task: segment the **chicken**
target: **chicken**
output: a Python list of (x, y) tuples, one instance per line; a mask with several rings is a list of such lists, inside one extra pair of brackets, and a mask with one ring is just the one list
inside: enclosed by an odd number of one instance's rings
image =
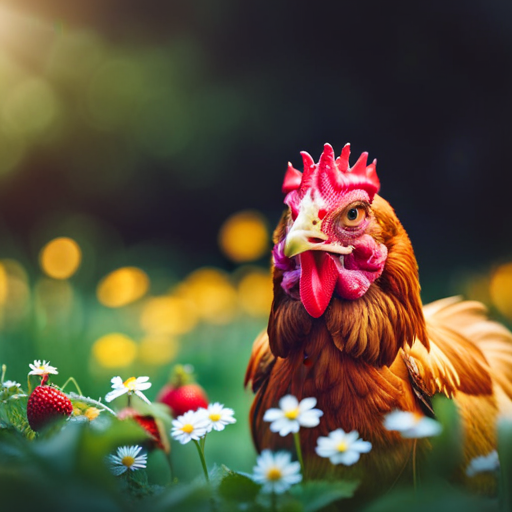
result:
[[(339, 476), (362, 478), (362, 491), (390, 488), (398, 478), (413, 474), (415, 460), (431, 447), (428, 439), (404, 439), (398, 432), (385, 430), (383, 417), (396, 409), (433, 417), (431, 398), (438, 393), (455, 400), (463, 428), (465, 466), (475, 457), (489, 454), (496, 446), (496, 421), (498, 416), (512, 412), (512, 335), (503, 325), (489, 320), (484, 304), (453, 297), (422, 306), (417, 264), (409, 238), (390, 205), (377, 194), (380, 184), (376, 172), (376, 161), (367, 166), (367, 153), (363, 153), (353, 167), (349, 166), (350, 145), (346, 145), (336, 160), (332, 146), (326, 144), (317, 165), (308, 153), (302, 152), (304, 173), (288, 164), (283, 186), (287, 208), (274, 233), (273, 266), (274, 296), (267, 329), (255, 341), (244, 381), (256, 394), (250, 413), (252, 433), (257, 450), (286, 448), (293, 451), (293, 436), (279, 437), (262, 418), (266, 410), (277, 405), (280, 398), (289, 393), (300, 399), (313, 396), (324, 414), (318, 427), (300, 429), (300, 437), (307, 473), (319, 478), (333, 471)], [(325, 436), (339, 427), (346, 432), (356, 430), (363, 439), (372, 442), (372, 450), (351, 467), (335, 466), (314, 454), (318, 436)], [(482, 488), (490, 485), (486, 477), (475, 477), (471, 481)], [(465, 467), (461, 467), (455, 477), (465, 481)]]

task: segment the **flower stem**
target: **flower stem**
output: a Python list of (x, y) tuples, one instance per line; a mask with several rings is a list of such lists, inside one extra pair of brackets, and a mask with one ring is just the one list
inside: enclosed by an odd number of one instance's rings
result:
[(271, 510), (272, 512), (276, 512), (277, 510), (277, 496), (275, 491), (272, 491), (271, 494), (270, 499), (271, 497)]
[(166, 456), (166, 460), (169, 467), (170, 473), (170, 482), (171, 484), (175, 482), (174, 470), (170, 452), (169, 452), (165, 454)]
[(301, 449), (299, 432), (297, 432), (293, 434), (294, 436), (295, 446), (297, 454), (298, 459), (301, 467), (301, 470), (304, 480), (306, 479), (304, 463)]
[(2, 366), (2, 371), (0, 381), (0, 386), (3, 385), (4, 380), (6, 371), (6, 366), (4, 363)]
[(203, 450), (201, 448), (200, 444), (197, 440), (193, 440), (197, 448), (198, 452), (201, 462), (206, 481), (209, 483), (210, 482), (208, 473), (205, 459)]
[(67, 386), (69, 382), (72, 382), (75, 386), (79, 395), (82, 396), (83, 396), (80, 388), (77, 382), (74, 378), (75, 377), (69, 377), (61, 388), (61, 391), (63, 391), (66, 386)]

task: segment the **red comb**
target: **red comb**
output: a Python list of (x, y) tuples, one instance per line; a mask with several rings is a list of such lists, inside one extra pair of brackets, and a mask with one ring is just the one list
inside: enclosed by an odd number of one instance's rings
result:
[[(335, 160), (332, 146), (326, 143), (317, 165), (307, 152), (301, 152), (305, 171), (302, 173), (296, 169), (289, 163), (285, 176), (282, 189), (287, 196), (285, 202), (289, 205), (296, 204), (297, 199), (302, 199), (308, 190), (312, 189), (317, 190), (319, 194), (329, 200), (341, 193), (356, 189), (364, 189), (368, 194), (371, 201), (380, 188), (380, 183), (376, 171), (376, 160), (367, 166), (368, 152), (363, 152), (353, 167), (349, 167), (350, 143), (345, 145), (339, 157)], [(298, 194), (299, 197), (288, 197), (288, 195), (295, 196)]]

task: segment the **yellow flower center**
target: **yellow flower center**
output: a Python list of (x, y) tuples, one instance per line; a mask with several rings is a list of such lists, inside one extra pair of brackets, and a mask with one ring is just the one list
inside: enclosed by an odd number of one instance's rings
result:
[(212, 422), (216, 422), (220, 420), (221, 419), (221, 415), (217, 413), (213, 413), (209, 415), (209, 417)]
[(347, 443), (343, 441), (341, 441), (337, 446), (337, 450), (340, 452), (345, 452), (347, 449)]
[(84, 412), (84, 416), (90, 421), (92, 421), (98, 417), (101, 411), (98, 408), (94, 407), (90, 407)]
[(193, 425), (189, 424), (186, 424), (180, 429), (184, 432), (188, 434), (192, 433), (194, 430), (194, 429)]
[(135, 377), (131, 377), (122, 384), (131, 391), (135, 391), (136, 389), (136, 379)]
[(295, 409), (289, 410), (284, 412), (284, 416), (289, 419), (291, 420), (295, 420), (299, 415), (300, 411), (298, 407)]
[(281, 479), (282, 478), (282, 474), (281, 470), (275, 467), (269, 469), (266, 476), (269, 481), (277, 481)]
[(123, 457), (121, 461), (123, 465), (129, 468), (130, 467), (134, 464), (135, 460), (135, 458), (129, 455), (127, 455)]

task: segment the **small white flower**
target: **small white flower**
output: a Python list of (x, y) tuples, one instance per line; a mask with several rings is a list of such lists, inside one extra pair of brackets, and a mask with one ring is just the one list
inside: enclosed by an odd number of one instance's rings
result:
[(500, 465), (497, 451), (495, 450), (484, 456), (479, 456), (472, 459), (469, 464), (466, 470), (467, 476), (472, 477), (479, 473), (486, 472), (493, 472), (497, 471)]
[(301, 481), (303, 476), (300, 473), (300, 462), (291, 462), (291, 455), (287, 452), (278, 452), (274, 454), (269, 450), (263, 450), (261, 454), (257, 459), (257, 464), (254, 468), (253, 480), (259, 484), (263, 484), (262, 492), (273, 492), (280, 494), (286, 491), (293, 485)]
[(316, 398), (305, 398), (299, 403), (296, 397), (292, 395), (286, 395), (279, 400), (279, 408), (272, 408), (267, 410), (264, 415), (263, 420), (271, 422), (270, 429), (273, 432), (278, 432), (282, 436), (287, 436), (290, 432), (297, 433), (301, 427), (314, 427), (318, 425), (323, 414), (321, 410), (313, 408), (317, 402)]
[(233, 409), (226, 408), (218, 402), (208, 405), (207, 409), (201, 408), (200, 410), (206, 411), (203, 413), (208, 421), (207, 432), (211, 432), (213, 429), (217, 431), (222, 431), (227, 424), (232, 424), (236, 422), (236, 419), (233, 417), (234, 413)]
[(340, 428), (330, 433), (327, 437), (320, 436), (317, 441), (316, 453), (322, 457), (329, 458), (332, 464), (343, 464), (348, 466), (356, 463), (359, 459), (361, 453), (366, 453), (370, 451), (372, 447), (371, 443), (360, 438), (357, 431), (346, 432)]
[(49, 362), (44, 361), (42, 362), (39, 360), (35, 360), (33, 364), (28, 364), (31, 369), (28, 375), (40, 375), (42, 376), (50, 374), (58, 374), (56, 367), (50, 366)]
[(21, 387), (21, 384), (18, 383), (14, 381), (8, 380), (3, 382), (2, 386), (6, 388), (17, 387)]
[(142, 390), (146, 390), (151, 387), (151, 383), (147, 382), (150, 377), (131, 377), (123, 382), (120, 376), (115, 376), (111, 380), (113, 391), (111, 391), (105, 396), (105, 400), (109, 402), (126, 393), (135, 394), (147, 403), (151, 403), (142, 392)]
[(401, 433), (402, 437), (407, 438), (421, 438), (435, 436), (440, 434), (442, 430), (442, 425), (434, 419), (416, 413), (396, 410), (384, 416), (384, 427), (390, 431), (397, 431)]
[(134, 471), (140, 469), (146, 468), (147, 458), (147, 454), (139, 454), (142, 448), (143, 447), (135, 445), (137, 446), (128, 446), (118, 447), (116, 455), (110, 455), (106, 458), (111, 471), (114, 475), (118, 476), (124, 473), (128, 470)]
[(173, 427), (171, 432), (171, 436), (182, 444), (186, 444), (192, 440), (198, 440), (205, 435), (206, 435), (208, 426), (211, 422), (207, 417), (205, 408), (197, 411), (189, 411), (182, 415), (172, 421)]

